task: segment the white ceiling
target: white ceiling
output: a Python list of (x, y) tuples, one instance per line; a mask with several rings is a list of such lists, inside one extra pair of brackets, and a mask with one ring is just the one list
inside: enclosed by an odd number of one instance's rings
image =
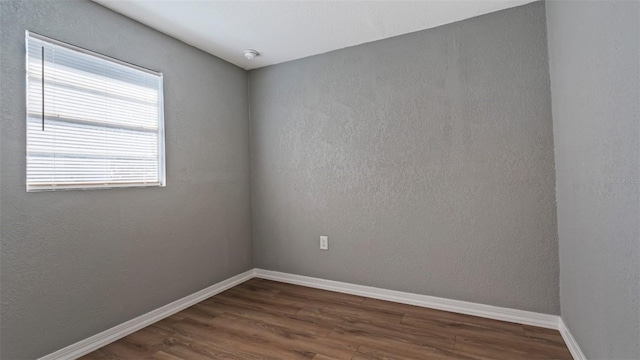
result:
[[(534, 0), (472, 0), (410, 1), (259, 1), (154, 0), (93, 0), (103, 5), (171, 36), (246, 69), (251, 69), (279, 63), (433, 27), (528, 3)], [(252, 61), (246, 60), (241, 52), (246, 49), (257, 49), (261, 55)]]

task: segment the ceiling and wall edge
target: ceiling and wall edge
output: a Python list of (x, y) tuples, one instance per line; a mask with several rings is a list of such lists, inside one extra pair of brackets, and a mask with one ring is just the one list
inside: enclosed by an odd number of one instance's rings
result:
[[(449, 24), (536, 1), (530, 0), (453, 1), (341, 1), (337, 2), (309, 1), (215, 1), (190, 2), (188, 7), (183, 2), (92, 0), (99, 4), (161, 32), (247, 70), (299, 59), (332, 51)], [(247, 49), (255, 49), (261, 54), (253, 60), (246, 59), (242, 52)]]

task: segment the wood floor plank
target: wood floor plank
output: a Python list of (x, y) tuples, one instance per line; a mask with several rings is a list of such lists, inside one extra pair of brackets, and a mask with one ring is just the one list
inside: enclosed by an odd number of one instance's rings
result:
[(156, 327), (149, 326), (144, 328), (129, 335), (120, 340), (126, 342), (142, 347), (146, 346), (148, 347), (152, 347), (161, 343), (168, 337), (172, 335), (170, 332)]
[(300, 306), (289, 307), (287, 306), (283, 307), (273, 306), (273, 304), (263, 304), (258, 302), (254, 302), (248, 299), (239, 299), (231, 297), (216, 296), (203, 301), (198, 304), (199, 305), (207, 306), (210, 310), (217, 311), (217, 309), (223, 309), (230, 306), (240, 308), (276, 315), (294, 314), (300, 310)]
[(183, 360), (183, 359), (176, 356), (174, 356), (163, 351), (158, 351), (158, 352), (152, 355), (151, 355), (150, 359), (157, 360)]
[(214, 344), (209, 341), (200, 341), (192, 342), (183, 340), (179, 340), (180, 336), (176, 338), (172, 338), (173, 342), (165, 345), (161, 347), (162, 351), (169, 353), (184, 360), (193, 359), (224, 359), (253, 360), (277, 360), (282, 358), (257, 354), (238, 349), (232, 349)]
[(517, 332), (511, 329), (505, 329), (475, 322), (463, 322), (442, 318), (417, 318), (406, 314), (401, 321), (401, 324), (419, 329), (427, 329), (433, 332), (445, 334), (452, 336), (465, 336), (470, 338), (487, 339), (502, 338), (506, 336), (524, 336), (523, 329), (519, 327)]
[(262, 296), (272, 296), (278, 294), (280, 290), (272, 288), (260, 286), (259, 283), (253, 283), (250, 284), (244, 283), (237, 286), (228, 290), (231, 293), (236, 292), (245, 294), (251, 296), (255, 295)]
[(167, 342), (160, 347), (160, 351), (152, 356), (152, 358), (160, 356), (163, 357), (168, 357), (171, 359), (192, 359), (196, 360), (225, 359), (238, 359), (237, 355), (226, 352), (210, 344), (203, 342), (191, 342), (178, 340), (177, 338), (170, 338)]
[(206, 322), (214, 318), (217, 314), (212, 313), (204, 311), (202, 311), (200, 307), (192, 306), (176, 314), (178, 318), (184, 319), (187, 318), (203, 322)]
[(207, 304), (197, 304), (203, 311), (208, 311), (212, 313), (227, 314), (235, 315), (283, 327), (295, 329), (312, 335), (321, 336), (326, 336), (331, 332), (335, 324), (319, 321), (313, 317), (306, 317), (302, 315), (293, 314), (272, 313), (256, 310), (238, 305), (215, 303), (209, 303)]
[(391, 340), (398, 344), (404, 344), (419, 347), (425, 347), (443, 349), (454, 349), (454, 337), (439, 334), (423, 330), (396, 324), (351, 323), (347, 325), (338, 325), (328, 337), (338, 339), (342, 339), (353, 343), (371, 346), (375, 346), (381, 343), (385, 343)]
[(529, 337), (541, 339), (545, 339), (556, 343), (563, 346), (564, 342), (562, 336), (558, 330), (547, 329), (526, 325), (524, 325), (523, 328), (526, 336)]
[(293, 314), (299, 311), (302, 307), (292, 302), (274, 298), (275, 297), (263, 297), (256, 295), (250, 295), (240, 292), (226, 291), (215, 296), (218, 300), (225, 300), (255, 307), (258, 309), (263, 309), (269, 311), (275, 311)]
[(233, 329), (226, 323), (222, 326), (216, 326), (216, 324), (206, 324), (189, 319), (185, 319), (171, 326), (177, 333), (175, 337), (178, 343), (184, 343), (204, 349), (210, 352), (221, 352), (233, 354), (236, 353), (238, 358), (249, 359), (310, 359), (316, 354), (309, 351), (298, 351), (287, 348), (278, 343), (273, 342), (263, 338), (247, 336), (244, 332)]
[(177, 357), (170, 354), (166, 353), (162, 351), (158, 351), (150, 357), (150, 359), (155, 360), (183, 360), (183, 358)]
[(347, 359), (362, 360), (454, 359), (472, 360), (507, 359), (512, 360), (572, 359), (558, 331), (401, 304), (254, 278), (134, 333), (81, 358), (85, 360), (128, 359), (183, 360), (189, 359), (262, 360), (298, 359), (333, 360)]
[(320, 354), (316, 354), (313, 358), (312, 360), (338, 360), (338, 359), (327, 356)]
[[(234, 341), (229, 341), (228, 335), (221, 335), (220, 338), (214, 339), (209, 338), (203, 339), (196, 336), (196, 340), (192, 341), (181, 335), (177, 335), (164, 345), (161, 349), (164, 351), (169, 352), (186, 360), (194, 358), (219, 359), (258, 360), (276, 360), (285, 358), (291, 355), (285, 352), (281, 352), (275, 353), (269, 350), (261, 352), (263, 344), (256, 344), (261, 347), (260, 350), (254, 346), (247, 346), (241, 345)], [(294, 356), (293, 359), (300, 359)]]
[(402, 319), (403, 314), (399, 313), (384, 311), (377, 311), (370, 309), (362, 308), (358, 306), (337, 304), (312, 302), (312, 304), (307, 306), (300, 310), (297, 314), (310, 317), (314, 317), (320, 320), (330, 322), (335, 324), (352, 323), (358, 322), (389, 323), (399, 324)]
[(377, 349), (372, 348), (364, 346), (360, 346), (358, 350), (351, 359), (354, 360), (414, 360), (414, 358), (391, 353)]
[(522, 336), (516, 336), (508, 334), (474, 333), (467, 333), (456, 336), (456, 345), (462, 341), (467, 342), (467, 349), (470, 348), (469, 344), (476, 344), (479, 346), (487, 348), (495, 348), (505, 352), (514, 351), (526, 354), (539, 354), (544, 356), (548, 356), (552, 358), (566, 358), (571, 359), (570, 354), (564, 343), (559, 343), (545, 339)]
[(118, 341), (105, 346), (100, 349), (100, 353), (105, 356), (111, 359), (137, 359), (149, 357), (153, 354), (158, 351), (158, 349), (147, 346), (131, 343), (127, 341)]
[(105, 360), (109, 359), (109, 357), (105, 355), (99, 350), (92, 352), (83, 356), (77, 359), (80, 360)]
[(280, 344), (284, 347), (301, 353), (307, 352), (312, 352), (314, 356), (318, 353), (338, 359), (350, 359), (358, 347), (341, 339), (332, 339), (322, 336), (316, 336), (293, 329), (283, 327), (247, 318), (231, 315), (223, 315), (214, 319), (209, 323), (217, 326), (224, 327), (230, 330), (241, 334), (245, 337), (254, 340), (267, 341)]
[(201, 302), (190, 307), (202, 314), (206, 315), (209, 319), (202, 318), (205, 322), (209, 320), (214, 317), (221, 315), (225, 313), (225, 311), (219, 307), (213, 306), (208, 305), (208, 303)]
[(460, 350), (465, 352), (498, 359), (572, 359), (571, 355), (566, 347), (556, 346), (545, 344), (529, 342), (527, 338), (507, 337), (500, 339), (487, 340), (485, 339), (469, 338), (458, 336), (456, 339), (455, 349)]
[[(420, 359), (413, 355), (409, 356), (400, 354), (403, 350), (392, 352), (378, 349), (366, 346), (360, 346), (360, 347), (352, 359), (353, 360), (411, 360)], [(459, 360), (463, 359), (470, 360), (489, 360), (488, 358), (476, 357), (450, 351), (428, 350), (427, 351), (423, 358), (428, 359), (436, 359), (449, 360), (454, 359)]]
[(116, 359), (147, 358), (158, 351), (158, 346), (171, 334), (168, 332), (159, 328), (147, 327), (142, 329), (100, 349), (101, 351), (89, 354), (95, 357), (86, 356), (81, 359), (103, 358)]
[(296, 285), (267, 280), (263, 280), (253, 285), (260, 287), (277, 290), (282, 294), (285, 294), (291, 297), (296, 297), (309, 300), (322, 300), (328, 302), (334, 302), (344, 304), (360, 305), (365, 299), (364, 297), (341, 293), (328, 291)]
[(507, 322), (468, 315), (438, 310), (391, 302), (375, 299), (366, 299), (362, 305), (366, 308), (382, 309), (390, 311), (402, 312), (406, 315), (414, 318), (431, 320), (438, 319), (445, 321), (450, 321), (453, 323), (460, 323), (473, 325), (486, 328), (492, 328), (499, 331), (523, 335), (524, 331), (521, 324)]
[(524, 336), (516, 336), (508, 334), (500, 335), (501, 336), (484, 334), (482, 335), (473, 335), (469, 336), (465, 335), (460, 335), (455, 338), (458, 339), (462, 338), (466, 339), (476, 341), (487, 346), (493, 346), (508, 347), (508, 348), (529, 353), (537, 353), (551, 356), (559, 358), (571, 358), (570, 353), (564, 343), (560, 343), (542, 338), (536, 338)]

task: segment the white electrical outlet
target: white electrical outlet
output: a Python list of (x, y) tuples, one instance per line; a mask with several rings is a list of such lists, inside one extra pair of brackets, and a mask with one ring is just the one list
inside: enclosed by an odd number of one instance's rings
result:
[(323, 250), (328, 250), (328, 236), (320, 236), (320, 249)]

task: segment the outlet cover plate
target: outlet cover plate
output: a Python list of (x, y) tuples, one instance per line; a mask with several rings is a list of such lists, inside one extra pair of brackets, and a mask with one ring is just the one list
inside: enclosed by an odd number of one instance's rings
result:
[(328, 250), (328, 236), (320, 236), (320, 249), (323, 250)]

